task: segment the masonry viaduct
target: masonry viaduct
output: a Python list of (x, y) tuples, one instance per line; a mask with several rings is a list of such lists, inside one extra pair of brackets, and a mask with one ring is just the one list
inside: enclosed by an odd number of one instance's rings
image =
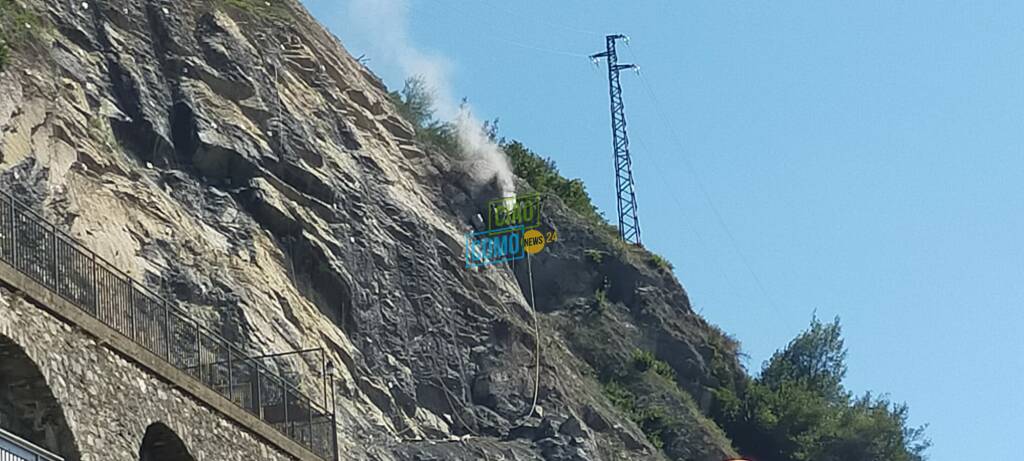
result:
[[(79, 259), (82, 248), (6, 195), (0, 196), (0, 461), (230, 461), (281, 460), (320, 461), (337, 459), (335, 418), (288, 384), (281, 384), (274, 393), (275, 375), (228, 344), (226, 358), (203, 361), (219, 337), (205, 336), (200, 327), (172, 317), (177, 313), (152, 308), (152, 300), (128, 282), (127, 296), (108, 295), (122, 280), (112, 283), (96, 270), (102, 262), (90, 253)], [(112, 306), (121, 306), (120, 315), (108, 315)], [(195, 346), (194, 350), (181, 344), (183, 338)]]

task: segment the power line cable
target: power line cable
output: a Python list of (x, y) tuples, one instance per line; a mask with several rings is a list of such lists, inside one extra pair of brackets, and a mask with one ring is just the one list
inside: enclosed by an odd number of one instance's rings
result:
[[(663, 168), (657, 157), (653, 155), (653, 149), (649, 148), (642, 136), (635, 138), (640, 144), (644, 152), (648, 153), (648, 158), (655, 163), (655, 173), (661, 184), (673, 184), (661, 173), (668, 170)], [(733, 289), (739, 291), (738, 286), (732, 279), (724, 268), (716, 258), (706, 258), (712, 262), (716, 269)], [(696, 226), (681, 226), (687, 228), (696, 237), (699, 244), (706, 248), (710, 248), (710, 246), (699, 231)], [(670, 194), (677, 207), (681, 210), (685, 208), (677, 196), (680, 194)]]
[[(759, 291), (776, 313), (782, 312), (774, 300), (768, 293), (759, 277), (739, 245), (737, 240), (722, 216), (703, 183), (695, 167), (687, 156), (682, 154), (685, 152), (682, 141), (674, 127), (668, 121), (667, 113), (662, 107), (660, 101), (650, 84), (642, 73), (638, 73), (640, 78), (641, 84), (647, 95), (651, 99), (661, 123), (669, 134), (680, 154), (679, 156), (687, 168), (716, 219), (719, 225), (723, 230), (742, 263), (754, 281)], [(635, 63), (639, 58), (628, 44), (626, 48), (633, 57)]]
[(541, 47), (524, 43), (518, 42), (498, 36), (486, 36), (489, 38), (523, 48), (537, 51), (541, 51), (556, 54), (589, 59), (588, 55), (581, 53)]
[(594, 36), (604, 37), (606, 34), (598, 32), (565, 25), (564, 24), (535, 17), (529, 17), (519, 12), (504, 7), (501, 2), (496, 2), (486, 1), (483, 3), (488, 3), (494, 8), (502, 11), (508, 14), (518, 16), (531, 22), (545, 24), (569, 32)]
[[(532, 44), (510, 39), (493, 33), (495, 29), (493, 27), (485, 34), (478, 35), (481, 37), (509, 44), (526, 49), (561, 55), (584, 58), (589, 59), (589, 55), (583, 53), (579, 53)], [(461, 12), (455, 11), (451, 7), (440, 0), (432, 0), (432, 3), (444, 9), (449, 13), (446, 17), (457, 17), (461, 15)], [(427, 11), (413, 3), (413, 8), (417, 9), (421, 11)], [(430, 10), (429, 14), (436, 16), (436, 11)]]

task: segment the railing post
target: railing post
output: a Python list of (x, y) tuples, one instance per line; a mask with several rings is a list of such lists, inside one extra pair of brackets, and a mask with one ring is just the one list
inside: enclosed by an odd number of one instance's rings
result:
[(264, 417), (262, 401), (261, 378), (260, 369), (259, 364), (254, 361), (255, 374), (256, 380), (256, 389), (254, 395), (254, 400), (257, 411), (257, 414), (260, 420), (263, 421)]
[(10, 212), (11, 234), (11, 257), (12, 259), (11, 264), (16, 270), (20, 270), (18, 263), (18, 244), (17, 233), (16, 212), (15, 208), (16, 204), (12, 194), (8, 193), (10, 201)]
[[(10, 254), (8, 254), (8, 250), (13, 250), (13, 242), (12, 238), (13, 236), (11, 230), (13, 228), (13, 224), (10, 220), (11, 216), (9, 212), (1, 220), (6, 223), (0, 231), (2, 231), (2, 248), (0, 248), (0, 252), (4, 260), (11, 264), (12, 259)], [(5, 189), (4, 192), (4, 199), (10, 209), (13, 209), (13, 204), (11, 200), (7, 198), (9, 194)]]
[(56, 247), (57, 249), (57, 231), (55, 226), (51, 224), (50, 227), (51, 232), (50, 235), (50, 248), (49, 255), (52, 265), (52, 287), (60, 296), (60, 291), (58, 283), (58, 264)]
[(166, 351), (167, 362), (174, 366), (172, 359), (171, 352), (172, 346), (170, 318), (170, 307), (167, 301), (164, 298), (163, 302), (165, 322), (164, 329), (165, 331)]
[(282, 400), (283, 404), (283, 410), (285, 434), (291, 437), (291, 433), (289, 424), (288, 405), (288, 391), (287, 386), (282, 376), (282, 386), (283, 396)]
[(134, 282), (132, 278), (128, 276), (128, 291), (129, 303), (128, 303), (130, 322), (130, 336), (136, 343), (140, 342), (137, 332), (136, 313)]
[[(201, 330), (197, 322), (195, 325), (195, 335), (196, 357), (197, 361), (196, 364), (197, 370), (197, 374), (198, 378), (201, 383), (205, 383), (203, 380), (202, 351)], [(212, 376), (211, 381), (212, 383)]]
[(331, 393), (331, 408), (332, 412), (331, 419), (331, 435), (334, 461), (337, 461), (338, 455), (337, 424), (336, 417), (337, 413), (336, 408), (337, 407), (335, 397), (333, 383), (333, 374), (329, 376)]
[(228, 398), (234, 403), (233, 394), (233, 373), (232, 348), (230, 344), (226, 344), (228, 352), (227, 362), (228, 372), (227, 370), (228, 380), (227, 384), (228, 390)]
[(98, 275), (98, 266), (96, 254), (91, 252), (92, 260), (93, 305), (93, 310), (92, 314), (94, 318), (99, 318), (100, 297), (100, 293)]
[(309, 446), (310, 450), (315, 452), (313, 442), (313, 410), (312, 403), (311, 399), (307, 397), (307, 409), (309, 417), (308, 433), (309, 441)]

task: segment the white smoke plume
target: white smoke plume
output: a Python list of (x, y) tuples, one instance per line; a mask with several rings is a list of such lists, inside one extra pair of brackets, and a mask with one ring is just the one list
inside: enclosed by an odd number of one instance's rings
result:
[(409, 34), (408, 17), (410, 6), (409, 0), (348, 0), (348, 24), (359, 33), (369, 38), (373, 45), (374, 59), (397, 67), (404, 75), (421, 77), (427, 86), (434, 94), (436, 109), (435, 116), (442, 120), (454, 120), (458, 140), (463, 149), (461, 165), (469, 177), (480, 187), (495, 181), (502, 197), (513, 197), (515, 192), (512, 170), (505, 154), (486, 134), (481, 123), (472, 114), (467, 104), (457, 104), (448, 79), (451, 63), (446, 57), (420, 49), (411, 40)]
[(455, 121), (457, 138), (461, 147), (464, 160), (464, 169), (477, 184), (484, 184), (494, 181), (502, 197), (506, 198), (515, 196), (515, 187), (511, 166), (506, 155), (501, 150), (490, 138), (479, 121), (474, 118), (467, 105), (462, 105)]

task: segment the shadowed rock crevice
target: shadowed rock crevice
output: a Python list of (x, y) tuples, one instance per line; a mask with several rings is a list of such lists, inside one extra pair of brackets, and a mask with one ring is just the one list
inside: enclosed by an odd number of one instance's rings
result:
[(331, 266), (333, 259), (326, 251), (307, 238), (300, 236), (291, 238), (285, 244), (295, 283), (300, 292), (314, 303), (327, 318), (337, 325), (345, 324), (358, 331), (361, 318), (358, 313), (352, 313), (352, 290), (348, 281), (341, 275), (341, 271)]
[(126, 114), (127, 119), (110, 119), (111, 127), (116, 139), (124, 150), (133, 154), (140, 160), (144, 162), (150, 162), (163, 166), (169, 165), (166, 159), (174, 150), (174, 146), (159, 130), (147, 116), (142, 106), (143, 96), (139, 87), (139, 83), (129, 70), (124, 68), (120, 62), (112, 58), (108, 58), (107, 66), (112, 92), (118, 103), (119, 109)]
[(178, 102), (173, 107), (170, 119), (171, 130), (174, 150), (178, 162), (183, 162), (190, 163), (198, 148), (199, 144), (195, 115), (190, 105), (184, 102)]

